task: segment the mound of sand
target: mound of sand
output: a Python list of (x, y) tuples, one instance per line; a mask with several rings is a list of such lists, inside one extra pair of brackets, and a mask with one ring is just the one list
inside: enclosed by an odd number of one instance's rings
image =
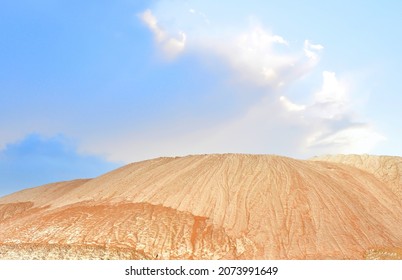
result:
[(57, 183), (25, 190), (0, 198), (0, 258), (79, 259), (123, 258), (134, 259), (336, 259), (399, 258), (402, 245), (402, 158), (369, 156), (327, 156), (305, 161), (278, 156), (225, 154), (221, 155), (203, 155), (172, 158), (160, 158), (131, 164), (93, 179)]

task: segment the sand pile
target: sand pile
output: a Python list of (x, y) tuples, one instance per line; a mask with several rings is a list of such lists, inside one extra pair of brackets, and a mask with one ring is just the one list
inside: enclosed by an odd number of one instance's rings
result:
[(337, 259), (400, 258), (402, 245), (402, 158), (396, 157), (361, 156), (327, 156), (304, 161), (278, 156), (225, 154), (221, 155), (202, 155), (172, 158), (160, 158), (131, 164), (93, 179), (57, 183), (26, 190), (0, 198), (0, 258), (79, 259), (265, 259)]

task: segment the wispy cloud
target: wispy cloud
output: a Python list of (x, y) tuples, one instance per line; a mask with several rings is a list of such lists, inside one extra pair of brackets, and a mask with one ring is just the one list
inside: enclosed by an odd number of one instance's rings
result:
[(318, 59), (319, 57), (317, 53), (319, 51), (323, 49), (324, 48), (322, 45), (318, 44), (312, 44), (309, 40), (305, 40), (304, 43), (304, 52), (307, 57), (314, 60)]
[(151, 10), (147, 10), (142, 13), (139, 16), (143, 22), (152, 32), (154, 36), (156, 42), (158, 43), (167, 59), (172, 59), (176, 57), (176, 56), (184, 50), (186, 43), (186, 34), (183, 32), (179, 32), (176, 37), (169, 34), (160, 27), (156, 18), (152, 13)]
[[(376, 131), (373, 126), (367, 122), (362, 122), (356, 115), (359, 113), (354, 110), (352, 93), (346, 81), (339, 80), (334, 72), (324, 71), (322, 74), (322, 85), (320, 89), (313, 94), (313, 101), (309, 104), (294, 104), (289, 101), (291, 105), (285, 104), (286, 109), (290, 112), (297, 111), (298, 113), (297, 118), (303, 118), (314, 129), (306, 135), (306, 142), (305, 149), (312, 151), (317, 154), (326, 153), (363, 153), (368, 152), (386, 138)], [(300, 110), (293, 110), (297, 108)]]

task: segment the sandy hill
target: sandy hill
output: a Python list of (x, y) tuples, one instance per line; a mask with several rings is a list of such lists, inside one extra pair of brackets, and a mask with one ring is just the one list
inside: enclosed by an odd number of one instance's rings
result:
[(170, 158), (160, 158), (131, 164), (90, 180), (77, 180), (46, 185), (22, 191), (0, 198), (0, 258), (79, 259), (249, 259), (337, 259), (400, 258), (402, 246), (402, 158), (373, 156), (328, 156), (305, 160), (297, 160), (280, 156), (225, 154), (221, 155), (204, 155)]

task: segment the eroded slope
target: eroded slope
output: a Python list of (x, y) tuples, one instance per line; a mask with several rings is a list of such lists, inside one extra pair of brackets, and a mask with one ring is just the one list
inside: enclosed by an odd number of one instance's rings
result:
[(366, 171), (374, 175), (378, 179), (382, 182), (387, 184), (396, 195), (402, 200), (402, 157), (382, 156), (360, 155), (328, 155), (314, 158), (311, 160), (326, 161), (340, 163), (358, 168)]
[[(0, 241), (8, 246), (15, 244), (38, 244), (42, 246), (93, 246), (131, 250), (136, 257), (173, 259), (177, 258), (216, 259), (248, 258), (253, 259), (361, 259), (374, 252), (392, 248), (402, 248), (402, 212), (401, 201), (389, 186), (389, 182), (367, 170), (336, 162), (322, 161), (301, 161), (283, 157), (262, 155), (205, 155), (176, 158), (162, 158), (131, 164), (91, 180), (67, 182), (31, 189), (0, 199), (0, 217), (7, 216), (0, 224)], [(14, 209), (17, 204), (24, 208), (23, 212)]]

